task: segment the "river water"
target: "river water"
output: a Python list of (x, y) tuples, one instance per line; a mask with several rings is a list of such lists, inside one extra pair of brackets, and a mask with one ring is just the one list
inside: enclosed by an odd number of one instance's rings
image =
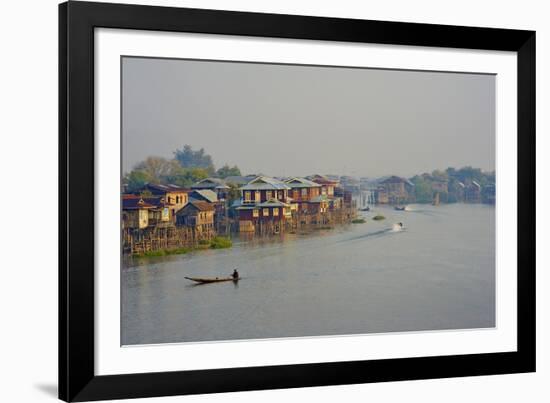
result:
[[(407, 211), (396, 211), (388, 207), (375, 207), (372, 212), (359, 213), (367, 218), (366, 224), (354, 224), (307, 234), (287, 234), (275, 238), (246, 240), (236, 238), (231, 249), (199, 251), (184, 255), (126, 261), (122, 270), (122, 309), (121, 340), (123, 345), (267, 338), (495, 327), (495, 207), (484, 205), (453, 204), (434, 207), (430, 205), (410, 205)], [(230, 274), (237, 267), (243, 279), (236, 284), (232, 282), (195, 285), (183, 277), (225, 276)], [(371, 218), (378, 213), (385, 215), (385, 220), (374, 222)], [(399, 230), (393, 223), (404, 223), (404, 230)]]

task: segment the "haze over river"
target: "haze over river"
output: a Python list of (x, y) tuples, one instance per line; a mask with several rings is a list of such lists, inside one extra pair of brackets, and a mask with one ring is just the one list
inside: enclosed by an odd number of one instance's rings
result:
[[(121, 272), (122, 290), (122, 307), (121, 340), (123, 345), (329, 335), (495, 327), (495, 206), (475, 204), (451, 204), (434, 207), (430, 205), (410, 205), (407, 211), (396, 211), (389, 207), (374, 207), (371, 212), (359, 213), (367, 218), (367, 222), (304, 234), (286, 234), (276, 237), (248, 240), (235, 237), (233, 247), (228, 249), (196, 251), (188, 254), (127, 261)], [(237, 283), (230, 282), (196, 285), (183, 277), (227, 276), (237, 267), (243, 279)], [(387, 216), (385, 220), (374, 222), (371, 218), (378, 213)], [(399, 230), (392, 225), (401, 221), (406, 228)]]

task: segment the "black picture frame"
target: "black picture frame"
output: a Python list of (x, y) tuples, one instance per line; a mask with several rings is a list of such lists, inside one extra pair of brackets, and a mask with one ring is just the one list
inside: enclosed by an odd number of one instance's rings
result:
[[(82, 401), (300, 387), (527, 372), (535, 371), (535, 31), (452, 26), (223, 11), (73, 1), (59, 5), (59, 376), (59, 398), (66, 401)], [(301, 39), (509, 51), (517, 52), (518, 220), (522, 225), (518, 226), (517, 295), (517, 352), (511, 352), (291, 365), (96, 376), (94, 370), (94, 29), (98, 27)]]

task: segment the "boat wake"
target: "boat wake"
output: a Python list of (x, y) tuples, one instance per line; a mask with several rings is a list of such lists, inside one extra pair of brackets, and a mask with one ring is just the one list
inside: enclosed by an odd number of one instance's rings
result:
[(401, 223), (397, 223), (393, 224), (392, 229), (391, 227), (391, 232), (399, 232), (404, 230), (404, 227), (402, 223), (400, 222)]
[(345, 242), (352, 241), (369, 238), (375, 238), (385, 236), (404, 231), (405, 227), (400, 223), (395, 223), (392, 227), (381, 230), (368, 233), (345, 239), (338, 242)]

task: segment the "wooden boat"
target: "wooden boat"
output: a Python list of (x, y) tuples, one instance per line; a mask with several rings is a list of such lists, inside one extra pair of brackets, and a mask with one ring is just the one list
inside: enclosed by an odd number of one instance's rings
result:
[(240, 280), (240, 277), (236, 278), (230, 277), (207, 277), (203, 278), (189, 277), (183, 277), (186, 279), (199, 283), (211, 283), (222, 282), (233, 281), (235, 282)]
[(397, 206), (395, 206), (394, 209), (398, 211), (405, 211), (406, 207), (407, 206), (401, 206), (403, 207)]
[(366, 212), (370, 211), (370, 207), (368, 205), (367, 207), (361, 208), (360, 211), (362, 211)]

